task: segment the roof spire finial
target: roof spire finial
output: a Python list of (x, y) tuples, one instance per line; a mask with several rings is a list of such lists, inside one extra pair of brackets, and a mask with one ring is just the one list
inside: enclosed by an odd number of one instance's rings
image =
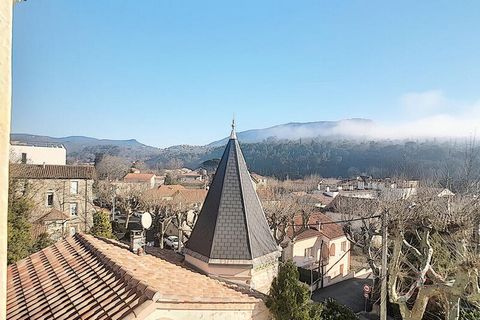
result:
[(232, 129), (230, 137), (230, 139), (237, 139), (236, 134), (235, 117), (235, 115), (233, 115), (232, 122), (232, 126), (231, 124)]

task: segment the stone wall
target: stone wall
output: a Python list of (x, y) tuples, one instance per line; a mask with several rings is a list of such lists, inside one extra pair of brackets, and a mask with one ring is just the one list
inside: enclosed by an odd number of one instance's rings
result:
[[(31, 221), (35, 222), (53, 209), (57, 209), (70, 218), (67, 222), (66, 231), (68, 233), (74, 229), (77, 231), (88, 232), (93, 225), (93, 214), (95, 210), (93, 206), (93, 180), (77, 179), (17, 179), (16, 192), (20, 192), (31, 201), (34, 207), (31, 216)], [(78, 182), (77, 194), (71, 193), (71, 182), (74, 181)], [(70, 204), (77, 203), (77, 215), (71, 214)], [(48, 193), (53, 193), (53, 202), (51, 206), (48, 205), (47, 200)]]

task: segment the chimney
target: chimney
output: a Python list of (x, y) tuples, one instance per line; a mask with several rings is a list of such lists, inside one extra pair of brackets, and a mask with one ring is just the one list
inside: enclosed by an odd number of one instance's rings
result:
[(43, 167), (45, 170), (46, 165), (44, 161), (43, 163)]
[(330, 187), (328, 186), (326, 186), (326, 192), (330, 192)]

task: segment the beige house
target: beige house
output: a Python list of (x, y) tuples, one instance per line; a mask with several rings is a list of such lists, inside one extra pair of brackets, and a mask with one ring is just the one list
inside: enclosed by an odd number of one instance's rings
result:
[[(340, 278), (346, 276), (350, 271), (350, 244), (343, 231), (341, 226), (322, 213), (313, 213), (308, 222), (309, 228), (302, 230), (296, 230), (295, 237), (292, 229), (288, 230), (289, 240), (287, 245), (283, 252), (283, 260), (291, 259), (299, 267), (307, 269), (320, 270), (325, 279), (324, 283), (327, 285), (332, 282), (331, 280), (338, 277)], [(294, 224), (298, 227), (301, 223), (301, 217), (297, 216)]]
[(198, 183), (203, 181), (203, 176), (200, 174), (196, 172), (189, 172), (191, 173), (186, 173), (178, 176), (179, 181), (182, 183)]
[(10, 164), (10, 176), (15, 185), (16, 191), (29, 199), (34, 205), (32, 212), (31, 221), (40, 229), (44, 228), (52, 237), (57, 239), (66, 234), (73, 234), (79, 231), (88, 232), (92, 226), (94, 209), (93, 204), (93, 185), (95, 174), (94, 166), (47, 165)]
[(146, 188), (154, 188), (156, 184), (156, 175), (151, 173), (129, 173), (123, 178), (123, 182), (127, 183), (136, 184), (140, 184), (145, 185)]

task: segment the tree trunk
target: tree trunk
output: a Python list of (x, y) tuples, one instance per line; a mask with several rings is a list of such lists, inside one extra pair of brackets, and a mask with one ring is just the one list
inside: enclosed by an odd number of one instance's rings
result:
[(163, 220), (160, 224), (160, 244), (159, 244), (161, 249), (165, 248), (164, 247), (164, 224)]
[(449, 320), (458, 320), (460, 316), (460, 299), (457, 297), (452, 297), (447, 300), (448, 305), (446, 306), (447, 308), (447, 312), (446, 319)]

